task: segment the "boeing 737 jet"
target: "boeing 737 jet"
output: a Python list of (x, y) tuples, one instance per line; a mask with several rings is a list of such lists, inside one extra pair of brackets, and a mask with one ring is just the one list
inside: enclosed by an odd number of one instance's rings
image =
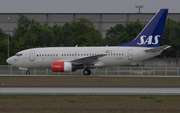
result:
[(104, 67), (124, 65), (129, 64), (133, 62), (136, 62), (151, 58), (158, 55), (164, 50), (170, 47), (171, 46), (164, 45), (166, 46), (160, 46), (160, 44), (165, 23), (168, 11), (168, 9), (160, 9), (156, 14), (149, 22), (145, 27), (135, 39), (129, 42), (115, 46), (95, 47), (54, 47), (36, 48), (24, 50), (19, 52), (13, 56), (7, 59), (7, 63), (18, 67), (22, 70), (26, 70), (26, 74), (30, 74), (29, 69), (32, 68), (51, 68), (53, 72), (73, 72), (77, 70), (78, 69), (84, 69), (83, 74), (86, 75), (90, 75), (91, 73), (90, 69)]

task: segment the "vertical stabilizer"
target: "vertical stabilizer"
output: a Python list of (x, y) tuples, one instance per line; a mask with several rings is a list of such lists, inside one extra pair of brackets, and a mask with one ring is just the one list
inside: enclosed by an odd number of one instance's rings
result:
[(160, 9), (156, 14), (150, 21), (146, 26), (134, 40), (123, 44), (117, 45), (120, 46), (126, 46), (143, 47), (159, 47), (160, 45), (161, 40), (164, 27), (168, 11), (168, 9)]

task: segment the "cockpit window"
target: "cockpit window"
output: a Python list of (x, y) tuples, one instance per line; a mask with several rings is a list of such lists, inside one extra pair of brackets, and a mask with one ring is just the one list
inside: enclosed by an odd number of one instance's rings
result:
[(18, 56), (19, 57), (23, 55), (21, 54), (17, 54), (14, 56)]

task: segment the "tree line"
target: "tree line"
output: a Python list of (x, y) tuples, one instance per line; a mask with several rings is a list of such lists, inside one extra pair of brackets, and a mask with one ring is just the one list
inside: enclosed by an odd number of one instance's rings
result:
[[(39, 23), (33, 19), (28, 19), (26, 16), (22, 15), (18, 20), (18, 27), (14, 30), (13, 35), (9, 37), (9, 47), (10, 57), (19, 51), (30, 48), (43, 47), (62, 47), (77, 46), (75, 45), (82, 46), (104, 46), (106, 45), (113, 46), (127, 42), (133, 40), (140, 32), (145, 26), (145, 24), (142, 24), (137, 18), (137, 21), (132, 23), (127, 23), (126, 25), (118, 24), (115, 26), (107, 30), (106, 37), (102, 38), (101, 32), (95, 28), (95, 27), (94, 23), (90, 20), (82, 17), (82, 18), (77, 19), (71, 23), (65, 23), (64, 25), (54, 24), (53, 26), (49, 26), (48, 23), (44, 23), (43, 25)], [(170, 19), (167, 19), (164, 30), (162, 38), (161, 45), (168, 45), (172, 46), (171, 48), (165, 51), (159, 56), (157, 57), (174, 57), (178, 56), (176, 54), (179, 48), (178, 48), (180, 44), (180, 22), (175, 21)], [(8, 34), (3, 33), (3, 29), (0, 29), (0, 64), (6, 64), (7, 54)]]

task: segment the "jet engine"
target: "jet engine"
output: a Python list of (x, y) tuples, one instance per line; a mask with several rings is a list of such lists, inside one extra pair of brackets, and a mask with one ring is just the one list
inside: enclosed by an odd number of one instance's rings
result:
[(62, 62), (58, 61), (60, 62), (56, 61), (58, 62), (53, 62), (51, 66), (53, 72), (68, 72), (72, 71), (72, 63), (68, 62)]

